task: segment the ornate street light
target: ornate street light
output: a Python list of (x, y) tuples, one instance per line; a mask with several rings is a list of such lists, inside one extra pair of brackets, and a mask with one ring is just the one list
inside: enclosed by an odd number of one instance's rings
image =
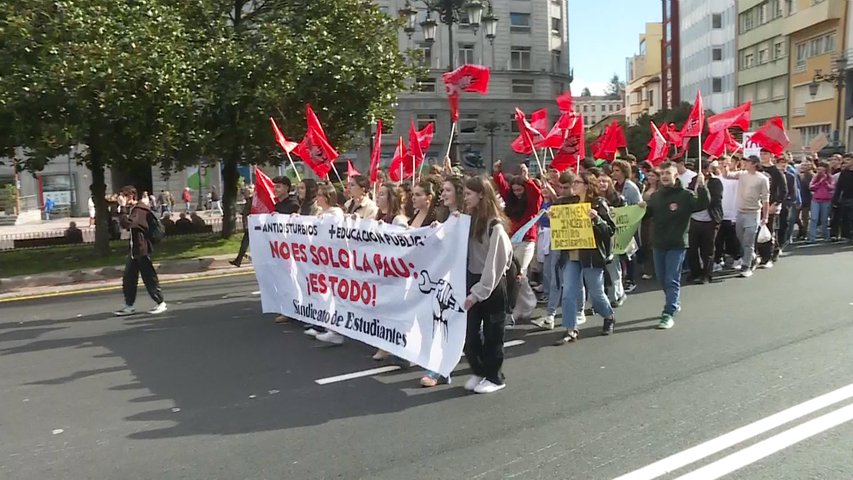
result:
[(434, 43), (435, 39), (437, 26), (437, 22), (433, 19), (432, 19), (428, 11), (427, 18), (420, 24), (423, 32), (424, 40), (426, 43), (430, 44)]
[(824, 75), (821, 69), (816, 69), (814, 77), (808, 86), (810, 97), (814, 100), (819, 90), (819, 84), (824, 82), (834, 84), (837, 90), (837, 110), (838, 116), (836, 126), (836, 133), (835, 141), (840, 143), (840, 136), (844, 117), (843, 106), (843, 92), (845, 85), (845, 80), (847, 63), (847, 59), (843, 54), (836, 59), (833, 71), (828, 74)]
[(475, 1), (470, 1), (466, 4), (465, 9), (467, 11), (467, 15), (469, 23), (473, 30), (475, 37), (480, 26), (481, 20), (483, 15), (484, 7), (482, 3), (478, 0), (473, 0)]
[(404, 20), (405, 24), (403, 30), (407, 35), (410, 40), (416, 29), (415, 27), (417, 20), (417, 16), (418, 12), (413, 8), (408, 0), (406, 0), (404, 7), (398, 11), (400, 18)]
[(482, 16), (481, 22), (484, 28), (486, 37), (489, 41), (492, 46), (496, 37), (496, 33), (498, 18), (493, 15), (491, 4), (490, 5), (487, 13), (483, 18)]

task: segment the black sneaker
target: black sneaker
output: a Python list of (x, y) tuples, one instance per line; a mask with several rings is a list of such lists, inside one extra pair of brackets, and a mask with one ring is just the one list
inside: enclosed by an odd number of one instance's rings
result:
[(615, 321), (615, 317), (614, 317), (604, 319), (602, 334), (604, 336), (610, 335), (614, 333)]

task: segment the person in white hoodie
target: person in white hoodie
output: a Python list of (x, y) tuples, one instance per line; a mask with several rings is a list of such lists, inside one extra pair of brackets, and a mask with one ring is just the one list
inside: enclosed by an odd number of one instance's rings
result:
[(715, 260), (714, 272), (719, 272), (725, 267), (723, 255), (728, 254), (733, 260), (732, 268), (739, 271), (741, 267), (742, 248), (737, 236), (736, 223), (737, 216), (738, 180), (727, 177), (731, 167), (732, 158), (726, 155), (711, 163), (711, 171), (723, 183), (723, 197), (722, 201), (723, 217), (716, 240), (715, 251)]

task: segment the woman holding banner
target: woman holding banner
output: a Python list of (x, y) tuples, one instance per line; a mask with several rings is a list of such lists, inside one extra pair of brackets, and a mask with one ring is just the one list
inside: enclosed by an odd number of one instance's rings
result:
[(554, 205), (585, 203), (590, 204), (589, 217), (591, 221), (596, 248), (590, 249), (565, 250), (561, 252), (560, 267), (562, 274), (563, 295), (562, 304), (563, 315), (562, 321), (567, 333), (554, 345), (564, 345), (578, 340), (577, 319), (582, 316), (585, 302), (585, 286), (594, 309), (603, 319), (603, 335), (612, 334), (615, 324), (615, 316), (604, 289), (604, 270), (607, 259), (611, 256), (612, 238), (617, 229), (611, 217), (608, 204), (604, 198), (598, 195), (598, 176), (596, 170), (588, 170), (583, 176), (576, 177), (568, 170), (561, 174), (560, 183), (565, 184), (570, 183), (573, 187), (571, 196), (559, 198)]
[(321, 210), (317, 203), (318, 184), (314, 179), (306, 178), (301, 180), (297, 187), (297, 198), (299, 205), (299, 215), (317, 216)]
[[(339, 219), (344, 217), (343, 211), (338, 205), (338, 193), (334, 186), (328, 183), (317, 186), (316, 199), (317, 215), (321, 217), (328, 215), (333, 217)], [(308, 324), (304, 333), (309, 336), (316, 337), (327, 332), (325, 328)]]
[(474, 177), (466, 179), (463, 193), (463, 200), (466, 212), (472, 217), (468, 245), (467, 285), (468, 295), (463, 303), (467, 313), (467, 328), (464, 352), (473, 374), (464, 386), (466, 390), (478, 393), (492, 393), (505, 388), (504, 376), (501, 369), (504, 356), (503, 347), (505, 330), (507, 298), (507, 284), (506, 273), (512, 257), (512, 245), (505, 229), (508, 221), (499, 207), (497, 197), (489, 180), (484, 177)]
[[(622, 260), (622, 255), (613, 255), (612, 259), (606, 263), (605, 269), (606, 285), (606, 292), (613, 308), (621, 307), (626, 299), (626, 295), (623, 283)], [(625, 206), (627, 204), (624, 196), (617, 191), (614, 180), (609, 175), (600, 175), (598, 178), (598, 195), (602, 197), (607, 202), (609, 207), (614, 208)], [(619, 162), (626, 163), (622, 160), (614, 162), (613, 171), (621, 171)], [(639, 198), (639, 193), (637, 190), (637, 195)], [(631, 167), (627, 167), (629, 171)]]

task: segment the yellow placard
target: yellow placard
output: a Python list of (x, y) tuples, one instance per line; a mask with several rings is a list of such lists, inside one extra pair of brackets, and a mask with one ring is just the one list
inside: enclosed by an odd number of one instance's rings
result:
[(551, 228), (551, 250), (595, 249), (596, 245), (589, 213), (591, 206), (590, 202), (566, 205), (553, 205), (549, 208)]

